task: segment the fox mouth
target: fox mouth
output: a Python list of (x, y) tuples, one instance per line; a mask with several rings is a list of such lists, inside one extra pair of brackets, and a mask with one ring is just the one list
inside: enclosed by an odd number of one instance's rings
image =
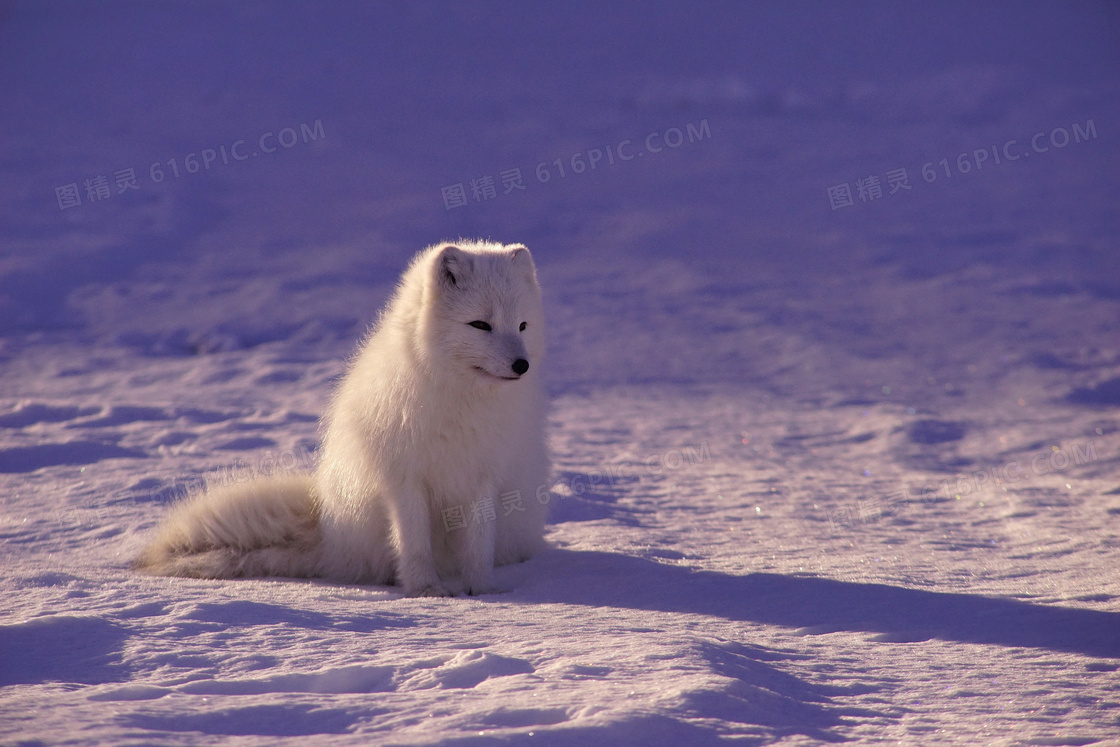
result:
[(511, 377), (496, 375), (480, 366), (473, 366), (472, 368), (488, 377), (501, 380), (510, 381), (520, 380), (521, 376), (509, 376)]

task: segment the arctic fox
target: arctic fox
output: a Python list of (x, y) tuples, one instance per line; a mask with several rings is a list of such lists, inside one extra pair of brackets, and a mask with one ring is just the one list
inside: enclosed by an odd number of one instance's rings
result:
[(548, 483), (550, 464), (544, 435), (545, 400), (540, 371), (544, 347), (542, 302), (533, 260), (526, 247), (477, 241), (435, 245), (417, 255), (341, 381), (324, 420), (325, 434), (315, 474), (280, 475), (204, 492), (178, 506), (134, 565), (153, 574), (213, 578), (272, 575), (327, 578), (352, 583), (399, 584), (412, 596), (446, 596), (456, 593), (480, 594), (494, 592), (493, 566), (526, 559), (542, 548), (547, 506), (538, 497)]

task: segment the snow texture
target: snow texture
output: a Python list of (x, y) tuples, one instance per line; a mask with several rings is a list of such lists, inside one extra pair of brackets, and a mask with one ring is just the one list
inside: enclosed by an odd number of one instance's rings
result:
[[(0, 743), (11, 744), (714, 744), (1116, 744), (1120, 733), (1120, 15), (1113, 3), (599, 4), (25, 2), (0, 7)], [(550, 439), (556, 462), (548, 552), (495, 574), (505, 594), (410, 600), (397, 589), (278, 578), (216, 582), (135, 575), (129, 566), (172, 503), (203, 483), (314, 467), (322, 409), (346, 361), (414, 251), (459, 235), (528, 244), (538, 264), (549, 325)]]

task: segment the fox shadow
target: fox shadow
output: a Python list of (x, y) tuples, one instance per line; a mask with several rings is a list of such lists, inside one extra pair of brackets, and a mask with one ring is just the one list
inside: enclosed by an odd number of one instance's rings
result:
[(1018, 648), (1037, 648), (1101, 658), (1120, 658), (1120, 613), (1038, 604), (1004, 598), (964, 593), (929, 591), (882, 584), (848, 582), (822, 578), (764, 573), (737, 575), (704, 571), (616, 553), (554, 549), (531, 561), (538, 569), (526, 576), (516, 597), (526, 603), (554, 603), (708, 615), (732, 620), (776, 625), (793, 629), (810, 628), (819, 633), (842, 631), (865, 632), (884, 642), (914, 642), (932, 639)]

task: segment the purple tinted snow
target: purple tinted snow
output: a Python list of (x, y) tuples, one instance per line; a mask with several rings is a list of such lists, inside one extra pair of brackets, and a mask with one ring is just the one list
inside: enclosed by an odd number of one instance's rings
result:
[[(601, 552), (554, 550), (542, 559), (541, 584), (524, 592), (527, 601), (538, 603), (550, 602), (698, 614), (777, 625), (793, 629), (816, 627), (831, 631), (862, 631), (889, 635), (894, 640), (942, 640), (1073, 652), (1100, 658), (1120, 658), (1120, 613), (1036, 604), (1009, 599), (970, 594), (937, 592), (880, 584), (846, 582), (832, 579), (757, 573), (742, 576), (705, 572), (625, 555)], [(632, 583), (618, 584), (616, 579), (641, 579)], [(547, 581), (552, 576), (564, 576), (561, 583)]]
[(138, 450), (125, 448), (113, 444), (90, 441), (69, 441), (71, 442), (43, 444), (35, 446), (15, 447), (0, 450), (0, 473), (15, 473), (30, 472), (46, 467), (65, 465), (86, 465), (109, 459), (130, 459), (147, 458), (148, 454)]

